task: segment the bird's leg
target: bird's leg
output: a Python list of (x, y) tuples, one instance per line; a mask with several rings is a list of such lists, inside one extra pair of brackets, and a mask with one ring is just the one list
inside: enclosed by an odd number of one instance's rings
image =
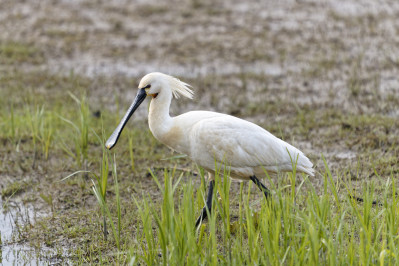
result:
[(250, 178), (258, 187), (264, 194), (267, 199), (270, 195), (270, 191), (266, 186), (262, 184), (258, 178), (254, 175), (252, 176), (250, 176)]
[(213, 191), (215, 180), (211, 180), (210, 183), (209, 190), (208, 188), (208, 193), (207, 197), (206, 204), (203, 208), (201, 214), (197, 220), (195, 226), (198, 227), (198, 226), (207, 216), (207, 208), (209, 212), (210, 215), (212, 206)]

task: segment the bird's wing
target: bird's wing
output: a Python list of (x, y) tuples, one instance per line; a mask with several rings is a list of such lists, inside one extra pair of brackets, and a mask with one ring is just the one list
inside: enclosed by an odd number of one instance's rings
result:
[[(206, 119), (199, 121), (195, 126), (192, 133), (196, 135), (192, 138), (198, 140), (198, 144), (205, 148), (208, 156), (212, 156), (216, 161), (225, 163), (235, 167), (255, 167), (262, 166), (266, 168), (270, 166), (274, 168), (279, 167), (291, 168), (291, 157), (294, 162), (298, 156), (298, 165), (303, 164), (307, 167), (312, 167), (311, 163), (302, 152), (289, 144), (276, 137), (262, 128), (250, 122), (231, 116), (226, 115)], [(281, 169), (285, 171), (290, 169)]]

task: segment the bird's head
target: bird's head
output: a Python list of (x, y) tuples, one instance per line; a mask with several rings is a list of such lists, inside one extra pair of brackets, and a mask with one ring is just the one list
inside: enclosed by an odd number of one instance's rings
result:
[(189, 87), (191, 86), (172, 76), (157, 72), (153, 72), (146, 75), (142, 78), (138, 86), (139, 90), (143, 89), (146, 93), (146, 95), (152, 96), (153, 98), (157, 97), (159, 93), (173, 93), (174, 97), (178, 99), (180, 94), (191, 99), (193, 98), (193, 91)]
[(167, 76), (161, 73), (153, 72), (155, 73), (150, 73), (144, 76), (141, 80), (138, 87), (139, 90), (143, 90), (147, 93), (145, 94), (151, 96), (155, 99), (161, 91), (164, 86), (165, 88), (165, 81), (166, 79), (162, 76)]
[(129, 119), (141, 103), (143, 102), (147, 95), (152, 96), (153, 99), (157, 98), (159, 94), (160, 95), (173, 94), (178, 99), (180, 94), (191, 99), (192, 99), (193, 95), (193, 91), (189, 88), (190, 86), (176, 78), (162, 73), (157, 72), (153, 72), (146, 75), (142, 78), (139, 84), (139, 89), (135, 98), (133, 102), (119, 124), (105, 144), (108, 149), (111, 149), (116, 143), (124, 127)]

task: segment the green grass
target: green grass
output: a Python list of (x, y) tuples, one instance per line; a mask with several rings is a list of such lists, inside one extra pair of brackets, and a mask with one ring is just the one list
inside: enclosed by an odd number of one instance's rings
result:
[[(21, 211), (15, 215), (15, 233), (11, 240), (1, 238), (2, 249), (15, 243), (35, 248), (33, 254), (21, 254), (27, 259), (18, 264), (30, 264), (31, 258), (40, 257), (44, 264), (66, 264), (145, 265), (149, 264), (258, 265), (398, 265), (398, 220), (397, 194), (399, 169), (399, 122), (397, 118), (399, 102), (395, 79), (399, 61), (394, 52), (397, 45), (395, 38), (378, 28), (397, 19), (394, 12), (384, 12), (363, 6), (356, 16), (323, 5), (303, 3), (288, 8), (283, 2), (279, 8), (289, 11), (290, 21), (258, 12), (257, 6), (246, 3), (239, 6), (193, 0), (175, 7), (162, 4), (124, 5), (84, 1), (78, 6), (83, 12), (75, 12), (76, 5), (43, 4), (44, 12), (25, 12), (38, 9), (27, 0), (5, 16), (3, 38), (0, 42), (0, 174), (1, 212), (12, 210), (24, 204), (35, 211), (29, 224)], [(117, 146), (110, 152), (104, 150), (103, 142), (115, 129), (127, 107), (140, 77), (131, 75), (155, 65), (162, 66), (193, 86), (196, 93), (194, 101), (173, 101), (172, 115), (195, 109), (212, 110), (231, 114), (257, 123), (279, 137), (305, 151), (319, 173), (313, 178), (288, 173), (265, 181), (274, 193), (268, 202), (252, 183), (239, 184), (217, 175), (212, 216), (197, 229), (193, 226), (203, 206), (207, 190), (206, 173), (184, 156), (173, 154), (153, 137), (144, 118), (134, 115), (122, 134)], [(150, 24), (155, 41), (148, 43), (147, 33), (137, 29)], [(133, 59), (138, 63), (126, 77), (124, 64)], [(110, 14), (99, 22), (93, 14)], [(133, 18), (141, 20), (133, 29), (129, 24)], [(229, 22), (238, 12), (241, 18), (234, 23)], [(66, 9), (62, 17), (58, 15), (60, 8)], [(373, 205), (371, 200), (378, 200), (381, 205)], [(78, 171), (72, 178), (62, 179)], [(361, 196), (365, 202), (354, 201)], [(82, 76), (86, 71), (93, 76)]]
[(2, 190), (1, 189), (1, 194), (2, 198), (12, 197), (14, 195), (19, 193), (23, 193), (29, 186), (30, 184), (26, 182), (20, 181), (22, 182), (14, 182), (6, 184)]
[[(197, 229), (193, 227), (203, 205), (206, 192), (205, 172), (190, 162), (187, 157), (172, 154), (167, 148), (154, 139), (145, 122), (134, 117), (122, 134), (117, 146), (112, 152), (105, 151), (103, 142), (114, 129), (121, 117), (118, 101), (116, 111), (111, 112), (90, 93), (90, 80), (72, 74), (66, 77), (42, 72), (24, 74), (13, 72), (0, 78), (1, 90), (11, 95), (9, 99), (0, 98), (0, 140), (4, 148), (0, 160), (0, 184), (3, 199), (11, 196), (31, 204), (36, 204), (49, 215), (37, 217), (35, 224), (27, 226), (19, 223), (16, 241), (25, 241), (38, 249), (53, 248), (63, 260), (78, 264), (196, 264), (224, 264), (229, 265), (258, 264), (268, 265), (293, 264), (374, 264), (395, 265), (398, 257), (398, 216), (396, 189), (398, 144), (394, 134), (398, 125), (395, 119), (382, 113), (372, 114), (346, 113), (330, 106), (315, 106), (307, 104), (289, 105), (284, 98), (264, 105), (254, 104), (243, 107), (241, 114), (252, 115), (263, 113), (277, 114), (286, 119), (262, 125), (276, 135), (290, 142), (297, 140), (311, 143), (312, 149), (330, 153), (324, 163), (319, 154), (310, 154), (319, 172), (315, 178), (289, 174), (266, 180), (273, 193), (271, 201), (266, 201), (256, 187), (249, 183), (237, 184), (229, 181), (227, 172), (217, 174), (212, 217)], [(352, 160), (334, 159), (335, 150), (342, 150), (343, 146), (358, 156)], [(93, 174), (80, 174), (61, 181), (65, 177), (77, 171), (89, 171)], [(363, 197), (364, 203), (357, 203), (352, 197)], [(371, 204), (377, 198), (382, 206)], [(101, 109), (100, 117), (93, 114)], [(53, 86), (63, 88), (54, 91)], [(250, 75), (244, 79), (254, 80)]]
[[(213, 214), (210, 220), (196, 231), (194, 227), (198, 206), (194, 206), (196, 190), (191, 182), (184, 184), (172, 173), (166, 171), (164, 175), (164, 185), (160, 187), (163, 199), (157, 204), (147, 199), (136, 202), (141, 222), (138, 243), (132, 247), (130, 260), (135, 263), (152, 265), (165, 264), (179, 265), (184, 264), (238, 265), (249, 264), (276, 265), (287, 264), (304, 265), (309, 264), (313, 265), (326, 264), (332, 265), (353, 264), (384, 264), (393, 265), (397, 263), (398, 253), (398, 214), (395, 184), (390, 178), (384, 186), (382, 206), (371, 205), (374, 196), (374, 184), (365, 185), (359, 195), (364, 198), (364, 203), (360, 204), (351, 198), (350, 182), (339, 178), (334, 182), (331, 178), (328, 167), (323, 174), (324, 190), (322, 194), (317, 193), (308, 178), (302, 177), (301, 186), (293, 187), (295, 178), (291, 174), (281, 179), (290, 184), (272, 184), (273, 190), (272, 200), (268, 201), (262, 198), (260, 206), (251, 207), (251, 203), (254, 199), (250, 189), (241, 189), (238, 195), (240, 210), (234, 222), (231, 222), (229, 195), (230, 180), (217, 178), (216, 188), (222, 200), (214, 200)], [(347, 188), (337, 191), (338, 183), (347, 183)], [(159, 182), (154, 175), (155, 182)]]
[(33, 45), (24, 43), (16, 42), (0, 42), (0, 64), (18, 64), (22, 63), (39, 64), (44, 62), (44, 58), (42, 52)]

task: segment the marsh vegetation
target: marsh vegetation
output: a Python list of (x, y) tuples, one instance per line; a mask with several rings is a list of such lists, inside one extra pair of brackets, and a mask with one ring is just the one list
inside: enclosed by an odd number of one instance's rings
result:
[[(101, 263), (106, 264), (261, 264), (397, 264), (399, 216), (397, 192), (399, 169), (399, 55), (397, 45), (399, 6), (395, 1), (384, 1), (377, 5), (372, 1), (274, 1), (244, 3), (184, 1), (168, 5), (156, 2), (136, 3), (121, 1), (94, 2), (90, 1), (22, 1), (4, 0), (0, 6), (0, 212), (0, 261), (75, 264)], [(134, 97), (139, 80), (146, 72), (161, 71), (178, 77), (192, 85), (195, 92), (194, 101), (173, 101), (172, 114), (198, 109), (228, 113), (254, 122), (305, 152), (316, 166), (316, 177), (288, 174), (264, 180), (273, 190), (272, 200), (267, 202), (253, 185), (223, 179), (224, 169), (220, 170), (215, 191), (214, 215), (196, 231), (193, 224), (203, 205), (206, 186), (203, 170), (184, 157), (173, 153), (153, 138), (147, 126), (147, 108), (140, 108), (127, 126), (116, 148), (110, 152), (105, 151), (103, 143), (118, 123)], [(357, 202), (354, 197), (362, 197), (365, 202)]]

